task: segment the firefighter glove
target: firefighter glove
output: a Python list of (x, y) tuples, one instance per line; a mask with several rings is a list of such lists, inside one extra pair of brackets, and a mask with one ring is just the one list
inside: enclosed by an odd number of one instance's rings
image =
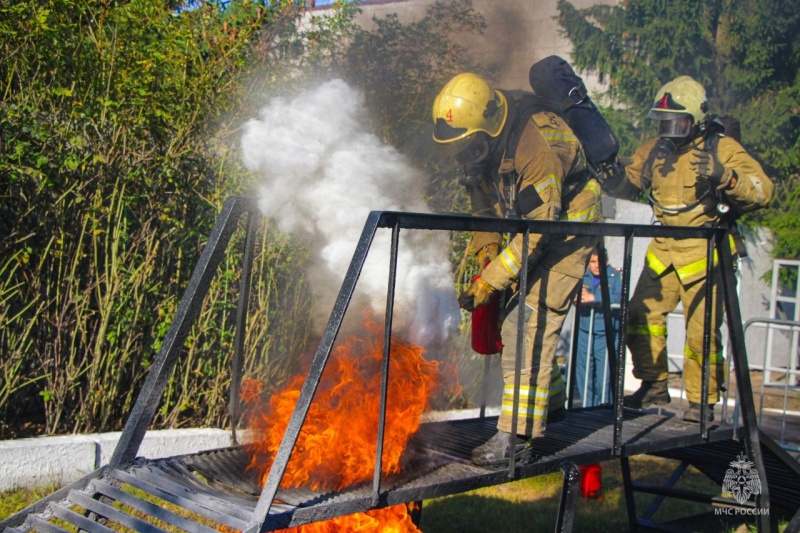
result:
[(486, 304), (490, 301), (492, 295), (495, 291), (495, 289), (479, 277), (474, 280), (469, 288), (459, 296), (458, 300), (461, 307), (469, 312), (473, 312), (476, 308)]
[(621, 182), (626, 179), (626, 172), (625, 167), (631, 163), (631, 160), (627, 158), (618, 158), (612, 163), (602, 166), (598, 169), (597, 176), (600, 182), (603, 187), (616, 187)]
[(712, 153), (706, 151), (695, 149), (692, 153), (692, 158), (690, 165), (697, 173), (700, 176), (705, 177), (720, 190), (725, 189), (729, 187), (732, 176), (732, 172), (726, 172), (726, 169)]
[(496, 258), (499, 252), (499, 244), (493, 243), (485, 246), (477, 251), (476, 256), (476, 262), (481, 272), (485, 269), (488, 264)]

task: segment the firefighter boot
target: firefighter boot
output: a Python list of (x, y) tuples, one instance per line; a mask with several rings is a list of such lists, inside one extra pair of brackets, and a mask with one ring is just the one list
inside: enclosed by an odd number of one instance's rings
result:
[(661, 380), (659, 381), (642, 381), (640, 388), (631, 395), (624, 396), (623, 401), (625, 407), (636, 409), (643, 409), (653, 405), (664, 405), (671, 402), (667, 386), (667, 380)]
[(484, 444), (473, 449), (471, 456), (472, 463), (479, 466), (498, 466), (508, 462), (511, 453), (514, 453), (518, 462), (525, 464), (533, 462), (534, 458), (529, 438), (510, 434), (499, 430), (495, 435)]
[[(683, 418), (684, 421), (695, 422), (699, 423), (701, 419), (701, 408), (700, 404), (689, 401), (689, 408), (685, 412)], [(706, 419), (708, 423), (714, 421), (714, 406), (710, 404), (708, 407)]]

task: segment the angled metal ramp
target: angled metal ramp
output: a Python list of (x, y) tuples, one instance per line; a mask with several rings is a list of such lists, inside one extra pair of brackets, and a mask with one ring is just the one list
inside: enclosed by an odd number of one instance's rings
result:
[[(240, 446), (157, 460), (137, 457), (138, 449), (157, 409), (190, 328), (199, 313), (210, 282), (242, 215), (249, 214), (240, 281), (229, 409), (235, 438), (241, 410), (238, 405), (255, 226), (256, 208), (254, 199), (232, 198), (225, 203), (111, 459), (110, 464), (0, 523), (0, 531), (108, 531), (110, 526), (135, 531), (162, 531), (168, 524), (187, 531), (270, 531), (348, 514), (457, 493), (560, 470), (565, 475), (556, 530), (570, 532), (577, 491), (577, 465), (650, 453), (667, 453), (673, 450), (740, 440), (760, 471), (765, 471), (756, 419), (733, 272), (726, 266), (731, 258), (730, 242), (722, 228), (674, 228), (617, 224), (584, 224), (374, 211), (368, 218), (280, 446), (262, 489), (246, 470), (248, 458)], [(528, 239), (531, 233), (611, 236), (625, 239), (620, 337), (611, 347), (615, 400), (622, 399), (625, 337), (633, 238), (646, 237), (702, 238), (708, 242), (708, 275), (711, 279), (713, 253), (720, 253), (724, 296), (741, 408), (741, 426), (732, 427), (706, 423), (690, 424), (666, 414), (624, 410), (621, 400), (604, 407), (569, 411), (564, 421), (550, 425), (546, 437), (535, 440), (536, 461), (518, 465), (513, 458), (502, 468), (481, 468), (469, 463), (469, 451), (494, 433), (495, 419), (485, 418), (424, 424), (408, 450), (408, 466), (402, 475), (384, 477), (381, 473), (388, 366), (400, 230), (486, 231), (523, 234), (523, 261), (519, 292), (525, 295)], [(392, 235), (384, 341), (384, 369), (378, 431), (374, 480), (339, 492), (318, 492), (305, 489), (281, 490), (280, 483), (339, 331), (376, 232), (388, 228)], [(764, 480), (756, 504), (769, 507), (769, 480)], [(519, 333), (516, 354), (524, 353), (524, 335)], [(759, 532), (770, 530), (769, 520), (758, 519)], [(601, 269), (602, 286), (607, 296), (608, 285)], [(704, 386), (708, 386), (708, 364), (704, 369)]]
[[(250, 459), (244, 447), (237, 446), (157, 460), (138, 459), (124, 468), (108, 469), (58, 498), (51, 501), (41, 510), (27, 514), (22, 523), (5, 528), (6, 532), (29, 531), (110, 531), (112, 527), (135, 531), (162, 531), (167, 524), (187, 531), (205, 533), (222, 530), (239, 531), (246, 529), (261, 492), (255, 476), (246, 469)], [(470, 450), (495, 434), (496, 417), (424, 423), (409, 449), (405, 473), (385, 479), (380, 495), (379, 507), (413, 502), (508, 482), (510, 477), (506, 468), (482, 468), (469, 463)], [(613, 459), (613, 412), (609, 406), (569, 412), (565, 420), (550, 426), (546, 437), (538, 440), (534, 448), (537, 461), (516, 467), (515, 477), (519, 479), (563, 470), (565, 464), (581, 465)], [(322, 492), (303, 489), (279, 490), (266, 522), (266, 531), (295, 526), (374, 508), (369, 483), (339, 492)], [(623, 456), (664, 451), (702, 442), (695, 425), (675, 417), (634, 411), (625, 411)], [(736, 432), (734, 428), (713, 427), (710, 432), (710, 442), (727, 443)]]

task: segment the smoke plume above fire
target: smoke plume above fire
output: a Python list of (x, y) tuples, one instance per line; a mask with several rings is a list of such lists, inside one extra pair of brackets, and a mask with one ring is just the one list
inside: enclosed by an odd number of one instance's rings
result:
[[(422, 195), (424, 187), (421, 175), (393, 148), (384, 144), (368, 130), (364, 115), (366, 111), (362, 94), (341, 80), (333, 80), (289, 98), (275, 98), (259, 111), (258, 117), (246, 123), (242, 140), (243, 163), (258, 176), (259, 206), (264, 214), (274, 220), (280, 230), (301, 240), (317, 254), (309, 273), (316, 299), (326, 314), (331, 307), (348, 267), (368, 214), (372, 210), (429, 211)], [(444, 341), (456, 327), (460, 319), (448, 257), (449, 244), (445, 233), (401, 231), (394, 325), (402, 336), (412, 342), (425, 346)], [(385, 307), (389, 269), (390, 230), (379, 230), (358, 283), (358, 291), (372, 309), (381, 313)]]

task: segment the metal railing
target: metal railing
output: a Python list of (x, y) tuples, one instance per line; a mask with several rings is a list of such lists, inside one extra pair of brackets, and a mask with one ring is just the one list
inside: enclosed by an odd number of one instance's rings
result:
[[(791, 444), (786, 441), (786, 432), (788, 420), (791, 415), (789, 407), (789, 396), (796, 394), (800, 395), (800, 388), (797, 384), (800, 371), (797, 367), (797, 339), (800, 332), (800, 321), (764, 318), (754, 318), (746, 322), (743, 329), (746, 335), (751, 326), (758, 326), (765, 327), (768, 333), (762, 353), (762, 364), (751, 364), (751, 368), (755, 370), (761, 370), (763, 374), (759, 390), (760, 398), (757, 414), (759, 426), (763, 424), (765, 410), (770, 409), (764, 405), (768, 387), (773, 390), (782, 388), (782, 407), (776, 410), (780, 420), (780, 432), (779, 445), (785, 449), (800, 453), (800, 446)], [(770, 333), (774, 330), (785, 331), (791, 331), (791, 355), (783, 366), (777, 366), (773, 363), (772, 350), (774, 346)], [(783, 383), (768, 377), (773, 373), (784, 375)]]
[[(582, 303), (574, 308), (575, 316), (574, 327), (577, 334), (572, 336), (570, 344), (569, 356), (569, 362), (567, 366), (567, 384), (568, 390), (572, 390), (577, 380), (573, 380), (574, 375), (573, 368), (577, 371), (577, 357), (586, 357), (587, 362), (584, 374), (584, 389), (578, 391), (582, 400), (582, 406), (586, 406), (586, 399), (588, 395), (590, 371), (595, 339), (594, 328), (597, 304), (588, 304)], [(589, 307), (590, 311), (588, 319), (589, 323), (587, 350), (585, 354), (577, 353), (578, 346), (576, 340), (577, 335), (580, 335), (579, 329), (580, 315), (579, 306)], [(609, 362), (609, 352), (606, 347), (601, 380), (603, 384), (600, 403), (605, 405), (610, 399), (610, 379), (611, 366)], [(611, 303), (610, 308), (612, 313), (621, 308), (619, 303)]]
[[(387, 287), (379, 426), (372, 492), (372, 507), (379, 505), (381, 494), (381, 467), (393, 312), (400, 230), (427, 230), (469, 232), (479, 231), (522, 235), (522, 264), (520, 268), (516, 367), (519, 371), (525, 347), (526, 305), (529, 239), (531, 234), (619, 237), (624, 238), (619, 332), (617, 343), (607, 335), (608, 351), (614, 354), (612, 360), (613, 434), (612, 451), (614, 456), (622, 457), (623, 391), (628, 301), (634, 239), (659, 237), (704, 239), (708, 242), (706, 279), (712, 279), (715, 250), (719, 254), (723, 284), (722, 291), (731, 337), (732, 354), (735, 360), (746, 451), (759, 471), (764, 471), (738, 300), (732, 266), (733, 256), (725, 231), (720, 228), (699, 228), (498, 219), (468, 216), (375, 211), (369, 214), (332, 311), (257, 504), (245, 532), (267, 531), (272, 525), (268, 520), (279, 486), (339, 332), (376, 233), (382, 228), (392, 231), (389, 277)], [(134, 460), (148, 426), (151, 422), (193, 321), (197, 317), (214, 272), (224, 256), (227, 244), (242, 215), (249, 213), (248, 231), (237, 320), (232, 392), (239, 386), (244, 325), (247, 312), (247, 287), (252, 258), (252, 218), (257, 215), (254, 199), (230, 198), (225, 204), (177, 310), (176, 314), (120, 438), (109, 465), (112, 469)], [(707, 440), (709, 436), (706, 417), (709, 376), (711, 307), (706, 305), (701, 415), (698, 431), (701, 438)], [(602, 300), (609, 306), (608, 282), (605, 270), (601, 268)], [(759, 498), (761, 507), (770, 506), (767, 486), (764, 480)], [(515, 390), (512, 430), (516, 429), (519, 395)], [(516, 477), (515, 458), (511, 453), (508, 468), (509, 479)], [(610, 307), (604, 311), (607, 331), (612, 331)], [(706, 299), (712, 298), (712, 285), (707, 284)], [(605, 250), (601, 247), (601, 264), (606, 263)]]
[[(790, 405), (790, 397), (800, 397), (800, 387), (797, 383), (800, 378), (800, 370), (797, 366), (798, 336), (800, 332), (800, 321), (787, 320), (758, 317), (748, 320), (742, 327), (746, 339), (751, 340), (757, 337), (747, 334), (754, 327), (764, 328), (768, 333), (763, 338), (763, 346), (759, 350), (749, 343), (749, 370), (762, 372), (760, 382), (753, 390), (758, 425), (763, 427), (765, 416), (776, 417), (780, 428), (777, 437), (777, 442), (783, 449), (794, 452), (800, 452), (798, 444), (787, 439), (787, 425), (797, 423), (800, 412), (795, 412)], [(738, 389), (730, 387), (730, 379), (736, 362), (728, 356), (728, 346), (723, 342), (723, 355), (729, 362), (725, 377), (725, 389), (721, 395), (721, 420), (726, 424), (730, 413), (730, 424), (735, 426), (739, 423)], [(776, 346), (775, 339), (771, 334), (773, 330), (790, 332), (789, 351), (784, 364), (775, 363), (774, 351)], [(676, 368), (680, 368), (684, 358), (682, 353), (667, 353)], [(772, 407), (766, 404), (769, 397), (781, 398), (781, 407)], [(671, 313), (668, 318), (677, 319), (684, 319), (680, 313)], [(685, 392), (684, 382), (680, 381), (680, 392), (682, 398)], [(773, 428), (769, 427), (767, 432), (775, 437)], [(782, 377), (773, 379), (774, 374)]]

